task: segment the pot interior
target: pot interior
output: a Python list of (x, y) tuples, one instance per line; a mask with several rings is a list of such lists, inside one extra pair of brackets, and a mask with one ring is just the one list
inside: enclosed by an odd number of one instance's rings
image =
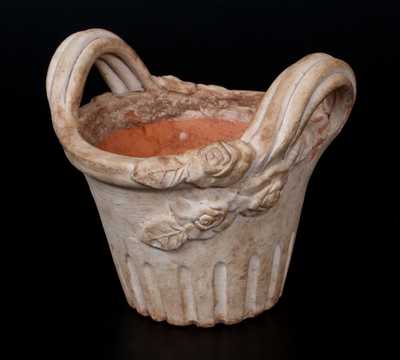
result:
[(116, 130), (107, 135), (104, 140), (95, 145), (103, 150), (123, 155), (139, 157), (161, 156), (165, 155), (180, 154), (188, 150), (202, 147), (214, 142), (222, 140), (228, 141), (240, 138), (248, 125), (247, 123), (242, 121), (205, 117), (198, 118), (162, 119), (154, 122), (138, 126)]
[(146, 157), (179, 154), (191, 149), (200, 148), (214, 142), (223, 140), (227, 141), (239, 139), (245, 131), (253, 117), (263, 93), (258, 92), (221, 90), (215, 91), (205, 89), (194, 94), (184, 94), (176, 92), (165, 92), (156, 95), (144, 92), (130, 92), (123, 95), (116, 95), (108, 93), (96, 97), (88, 104), (82, 107), (80, 111), (78, 128), (81, 135), (87, 142), (103, 150), (122, 155), (137, 157)]

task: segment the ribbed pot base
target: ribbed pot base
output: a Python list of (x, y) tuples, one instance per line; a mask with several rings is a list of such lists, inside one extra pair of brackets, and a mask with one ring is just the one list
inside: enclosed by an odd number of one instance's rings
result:
[(281, 295), (285, 281), (295, 236), (294, 232), (285, 246), (282, 246), (281, 241), (277, 243), (272, 254), (256, 255), (249, 256), (242, 266), (232, 263), (227, 263), (220, 261), (209, 267), (209, 271), (199, 276), (200, 269), (190, 269), (185, 266), (175, 265), (173, 269), (161, 269), (137, 258), (127, 257), (124, 268), (120, 275), (124, 278), (122, 282), (130, 306), (136, 309), (141, 315), (148, 316), (157, 321), (166, 321), (171, 324), (180, 326), (193, 325), (201, 327), (210, 327), (219, 323), (226, 324), (235, 324), (247, 318), (251, 318), (271, 308), (278, 300)]

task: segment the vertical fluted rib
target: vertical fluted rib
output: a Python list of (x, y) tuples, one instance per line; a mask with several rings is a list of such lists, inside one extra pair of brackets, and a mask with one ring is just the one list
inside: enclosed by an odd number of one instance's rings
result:
[(146, 309), (143, 293), (142, 288), (136, 267), (132, 258), (128, 256), (127, 261), (127, 263), (129, 271), (130, 278), (130, 282), (133, 292), (135, 299), (136, 308), (140, 313), (147, 314), (147, 307)]
[(256, 312), (257, 288), (258, 280), (260, 269), (260, 258), (256, 255), (252, 255), (249, 261), (248, 267), (247, 284), (245, 304), (245, 314), (255, 314)]
[(190, 270), (186, 267), (183, 266), (179, 268), (179, 283), (181, 292), (183, 311), (184, 316), (186, 321), (191, 322), (197, 322), (197, 314), (196, 303), (192, 283), (192, 278)]
[(215, 265), (214, 272), (213, 284), (214, 292), (214, 314), (217, 321), (226, 319), (227, 311), (227, 273), (226, 266), (223, 262), (219, 262)]
[(151, 265), (146, 262), (143, 267), (143, 272), (144, 284), (146, 295), (148, 303), (148, 310), (152, 318), (156, 320), (165, 320), (166, 318), (165, 312), (160, 292), (157, 281), (153, 273), (153, 269)]
[(280, 294), (282, 294), (284, 288), (284, 284), (285, 284), (291, 258), (293, 250), (296, 233), (294, 232), (292, 232), (289, 244), (288, 251), (286, 256), (286, 260), (284, 272), (283, 279), (281, 286)]
[(275, 302), (276, 291), (278, 278), (279, 274), (281, 258), (281, 247), (279, 243), (278, 243), (275, 248), (273, 258), (270, 280), (268, 292), (268, 298), (267, 302), (270, 306), (270, 304)]

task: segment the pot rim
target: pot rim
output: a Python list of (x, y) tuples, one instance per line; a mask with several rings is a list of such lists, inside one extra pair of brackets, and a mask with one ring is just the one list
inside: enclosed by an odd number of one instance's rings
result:
[[(149, 163), (151, 167), (162, 170), (168, 168), (170, 162), (183, 161), (194, 156), (201, 150), (207, 148), (212, 148), (227, 143), (223, 140), (212, 142), (205, 146), (187, 150), (179, 154), (163, 155), (144, 157), (139, 157), (123, 155), (103, 150), (90, 143), (82, 134), (80, 130), (80, 126), (81, 120), (75, 121), (72, 126), (67, 126), (63, 129), (60, 129), (60, 121), (62, 124), (62, 117), (57, 117), (58, 121), (54, 122), (54, 127), (61, 143), (68, 158), (78, 169), (87, 174), (95, 177), (103, 181), (121, 186), (126, 186), (140, 188), (144, 185), (136, 181), (132, 176), (136, 165), (140, 164)], [(248, 90), (231, 90), (220, 86), (214, 85), (197, 84), (180, 80), (176, 76), (167, 75), (163, 76), (152, 76), (154, 81), (158, 83), (164, 93), (177, 93), (191, 97), (195, 97), (199, 96), (196, 92), (200, 91), (203, 97), (207, 95), (216, 97), (222, 99), (253, 98), (258, 103), (261, 99), (264, 92)], [(80, 110), (89, 109), (87, 113), (91, 113), (90, 103), (83, 106)], [(182, 188), (193, 186), (186, 183), (181, 183), (176, 186)], [(122, 100), (132, 92), (130, 92), (116, 96)], [(242, 142), (243, 134), (237, 140), (229, 143)], [(93, 100), (109, 94), (110, 93), (104, 93), (92, 99)], [(240, 110), (233, 107), (233, 111), (237, 111), (240, 117)], [(245, 122), (250, 126), (252, 118)], [(226, 109), (230, 111), (232, 107)], [(258, 107), (254, 107), (255, 112)], [(252, 109), (249, 105), (248, 109)]]

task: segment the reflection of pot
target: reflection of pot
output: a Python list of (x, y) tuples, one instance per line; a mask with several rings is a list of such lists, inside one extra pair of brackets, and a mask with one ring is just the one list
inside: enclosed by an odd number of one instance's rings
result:
[[(212, 326), (219, 322), (230, 324), (255, 315), (271, 307), (282, 293), (308, 179), (321, 153), (338, 133), (349, 116), (355, 97), (355, 81), (353, 73), (347, 64), (326, 54), (311, 54), (289, 67), (275, 80), (266, 93), (251, 91), (232, 91), (217, 86), (195, 85), (170, 76), (152, 77), (137, 55), (119, 37), (105, 30), (95, 29), (70, 35), (58, 48), (48, 70), (47, 91), (55, 130), (69, 160), (85, 174), (99, 211), (120, 279), (128, 301), (139, 313), (180, 325)], [(155, 122), (162, 118), (217, 117), (248, 124), (240, 139), (217, 142), (176, 155), (135, 158), (104, 151), (94, 146), (114, 130), (136, 126), (139, 117), (141, 122)], [(80, 108), (83, 89), (89, 70), (94, 62), (112, 91), (95, 98), (91, 103)]]

